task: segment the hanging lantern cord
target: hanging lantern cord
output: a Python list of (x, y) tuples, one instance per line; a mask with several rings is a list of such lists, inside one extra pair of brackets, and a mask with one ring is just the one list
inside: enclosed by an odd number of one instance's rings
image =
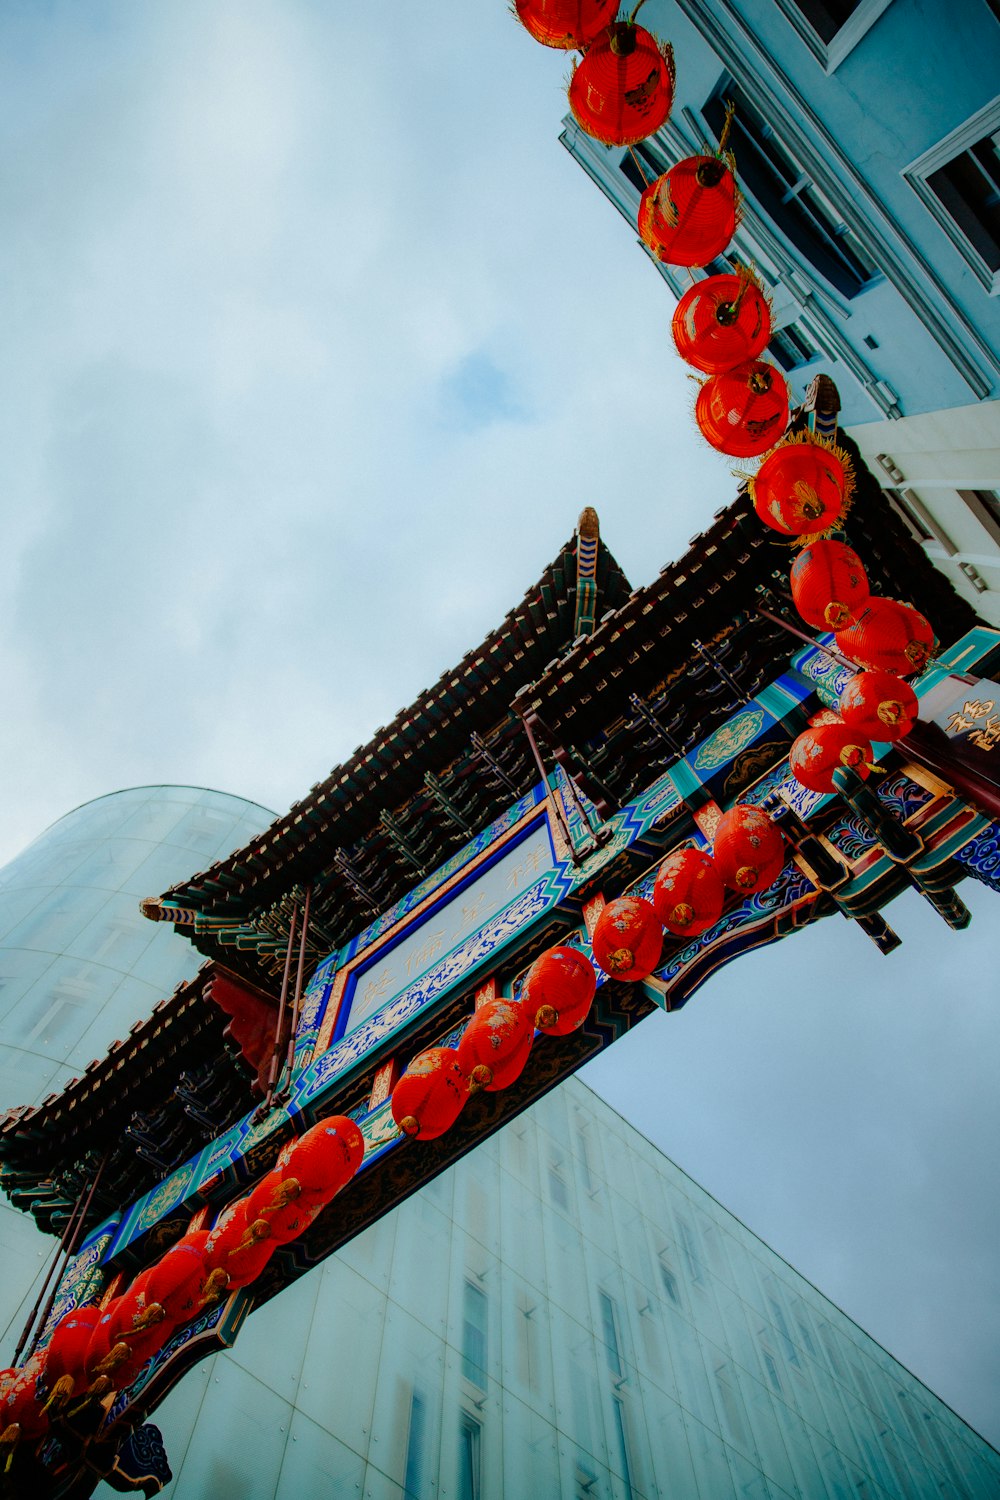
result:
[(634, 148), (630, 145), (628, 148), (629, 152), (632, 157), (638, 172), (646, 188), (650, 187), (650, 182), (646, 175), (641, 161)]
[(755, 607), (757, 614), (773, 622), (789, 633), (797, 637), (806, 644), (821, 652), (839, 665), (854, 673), (858, 670), (857, 664), (850, 661), (838, 652), (811, 637), (768, 609), (759, 605)]
[(646, 2), (646, 0), (638, 0), (638, 2), (633, 9), (627, 23), (630, 26), (635, 26), (636, 18), (641, 8)]
[(716, 320), (722, 326), (727, 327), (732, 325), (737, 320), (742, 302), (751, 283), (751, 277), (746, 267), (740, 267), (738, 274), (738, 289), (736, 297), (730, 301), (720, 303), (716, 311)]

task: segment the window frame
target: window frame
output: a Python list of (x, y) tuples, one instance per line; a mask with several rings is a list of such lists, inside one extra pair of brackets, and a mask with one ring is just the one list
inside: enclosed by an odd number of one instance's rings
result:
[(462, 1306), (462, 1341), (461, 1348), (462, 1374), (464, 1381), (483, 1393), (488, 1389), (489, 1325), (489, 1303), (487, 1294), (475, 1280), (467, 1277), (463, 1283)]
[(985, 137), (1000, 132), (1000, 93), (904, 168), (901, 175), (991, 296), (1000, 294), (1000, 269), (994, 270), (972, 243), (928, 181), (931, 176), (969, 150)]
[(832, 74), (863, 39), (888, 8), (893, 0), (862, 0), (852, 16), (844, 22), (829, 42), (824, 41), (795, 0), (777, 0), (778, 7), (827, 74)]
[(804, 265), (813, 282), (850, 310), (858, 298), (885, 279), (878, 259), (851, 222), (830, 186), (803, 158), (796, 141), (774, 123), (755, 98), (727, 70), (699, 110), (704, 126), (713, 136), (719, 128), (718, 115), (730, 98), (737, 104), (730, 142), (741, 164), (741, 189), (752, 210), (791, 250), (792, 263)]

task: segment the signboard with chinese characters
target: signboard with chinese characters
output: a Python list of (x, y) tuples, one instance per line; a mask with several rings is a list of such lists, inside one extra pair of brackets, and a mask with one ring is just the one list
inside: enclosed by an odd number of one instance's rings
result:
[(952, 673), (942, 678), (921, 700), (921, 714), (945, 733), (954, 746), (981, 763), (984, 753), (993, 765), (1000, 761), (1000, 684), (989, 679), (963, 674)]
[(461, 887), (430, 912), (397, 943), (354, 977), (345, 1032), (350, 1033), (416, 981), (450, 952), (514, 901), (556, 862), (546, 819), (542, 820), (469, 883)]
[(986, 680), (979, 680), (974, 690), (970, 689), (961, 694), (939, 722), (951, 737), (966, 739), (971, 746), (983, 751), (996, 751), (1000, 745), (1000, 686)]

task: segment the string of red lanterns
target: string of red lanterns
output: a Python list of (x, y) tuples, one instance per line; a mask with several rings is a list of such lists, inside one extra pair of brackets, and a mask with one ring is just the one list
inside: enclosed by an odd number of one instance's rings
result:
[[(785, 436), (789, 419), (789, 387), (780, 372), (761, 357), (773, 333), (770, 303), (753, 269), (737, 266), (733, 273), (711, 275), (693, 285), (679, 300), (671, 325), (677, 352), (705, 377), (695, 403), (695, 419), (705, 440), (720, 452), (743, 459), (762, 459), (755, 475), (745, 476), (758, 517), (804, 549), (791, 569), (793, 603), (811, 628), (835, 630), (838, 651), (865, 670), (848, 685), (839, 722), (811, 726), (793, 745), (789, 765), (802, 786), (830, 791), (836, 766), (846, 764), (865, 776), (874, 756), (865, 726), (885, 741), (902, 738), (916, 717), (915, 698), (902, 679), (924, 669), (936, 650), (933, 629), (923, 615), (905, 603), (872, 596), (862, 563), (851, 548), (828, 534), (842, 522), (852, 499), (853, 477), (848, 457), (836, 444), (811, 431)], [(667, 122), (676, 83), (672, 50), (635, 22), (642, 0), (625, 21), (617, 21), (617, 6), (603, 0), (516, 0), (516, 14), (537, 41), (581, 52), (569, 85), (569, 106), (580, 128), (604, 144), (632, 147)], [(705, 267), (728, 249), (740, 218), (740, 196), (729, 139), (735, 107), (729, 104), (717, 149), (680, 160), (643, 188), (636, 220), (640, 237), (656, 260), (680, 267)], [(676, 879), (694, 879), (694, 866), (680, 863)], [(607, 958), (629, 946), (608, 947)]]
[(35, 1351), (20, 1367), (0, 1371), (0, 1470), (8, 1471), (18, 1446), (44, 1437), (53, 1419), (74, 1415), (83, 1405), (100, 1401), (112, 1391), (126, 1388), (177, 1330), (226, 1293), (251, 1284), (261, 1274), (277, 1247), (299, 1237), (356, 1173), (364, 1156), (364, 1139), (356, 1122), (343, 1115), (325, 1118), (282, 1150), (275, 1167), (249, 1194), (226, 1207), (213, 1229), (188, 1232), (106, 1304), (90, 1303), (69, 1311), (58, 1321), (44, 1349)]

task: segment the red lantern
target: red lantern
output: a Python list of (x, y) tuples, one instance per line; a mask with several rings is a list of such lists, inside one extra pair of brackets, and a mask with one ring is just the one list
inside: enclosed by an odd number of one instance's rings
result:
[(787, 384), (776, 368), (763, 361), (748, 361), (725, 372), (710, 377), (702, 386), (696, 401), (696, 421), (707, 442), (719, 451), (735, 457), (748, 458), (765, 453), (784, 433), (788, 423), (789, 403)]
[(43, 1435), (49, 1426), (49, 1419), (37, 1389), (37, 1381), (44, 1368), (44, 1353), (40, 1351), (32, 1355), (24, 1364), (13, 1372), (13, 1378), (0, 1399), (0, 1432), (5, 1432), (11, 1425), (20, 1428), (18, 1436), (21, 1440), (32, 1440)]
[(325, 1118), (312, 1127), (301, 1137), (287, 1144), (278, 1156), (276, 1167), (282, 1179), (298, 1182), (301, 1206), (317, 1208), (324, 1206), (356, 1175), (364, 1156), (364, 1136), (355, 1121), (346, 1116), (339, 1115)]
[(129, 1345), (123, 1340), (113, 1336), (117, 1329), (121, 1298), (114, 1298), (107, 1304), (93, 1328), (84, 1359), (84, 1369), (88, 1384), (100, 1377), (107, 1377), (110, 1386), (118, 1386), (117, 1372), (130, 1355)]
[(190, 1316), (199, 1298), (202, 1285), (208, 1273), (204, 1256), (204, 1244), (208, 1236), (204, 1230), (200, 1236), (200, 1243), (185, 1237), (165, 1252), (162, 1258), (133, 1282), (132, 1290), (142, 1292), (150, 1302), (161, 1304), (167, 1321), (174, 1325)]
[(724, 252), (735, 232), (738, 215), (738, 196), (734, 175), (727, 162), (718, 156), (694, 156), (680, 161), (648, 186), (642, 194), (638, 214), (638, 229), (640, 236), (656, 259), (668, 264), (692, 267), (706, 265)]
[(934, 654), (936, 645), (933, 627), (919, 611), (902, 602), (873, 596), (850, 625), (836, 633), (837, 650), (862, 667), (906, 676), (923, 671)]
[(716, 922), (721, 914), (725, 895), (723, 884), (711, 856), (707, 852), (691, 847), (674, 850), (662, 863), (657, 874), (652, 894), (652, 902), (658, 919), (673, 935), (689, 937), (703, 933)]
[(101, 1315), (99, 1306), (92, 1304), (68, 1312), (57, 1324), (45, 1349), (44, 1373), (49, 1395), (49, 1404), (61, 1405), (65, 1398), (80, 1392), (85, 1384), (84, 1364), (87, 1348), (95, 1326)]
[(247, 1222), (264, 1221), (268, 1226), (271, 1238), (277, 1246), (288, 1243), (302, 1235), (325, 1205), (344, 1184), (343, 1172), (330, 1181), (321, 1195), (301, 1193), (299, 1181), (294, 1176), (283, 1176), (281, 1169), (276, 1169), (265, 1176), (249, 1196), (246, 1214)]
[(776, 880), (785, 862), (785, 846), (780, 832), (769, 816), (759, 808), (748, 804), (738, 804), (722, 816), (716, 830), (714, 844), (714, 857), (717, 869), (724, 883), (733, 890), (746, 894), (766, 889)]
[(839, 706), (841, 716), (855, 731), (871, 740), (893, 743), (907, 735), (919, 715), (919, 701), (911, 686), (900, 677), (884, 671), (864, 671), (852, 677), (842, 689)]
[(415, 1057), (392, 1091), (391, 1107), (394, 1120), (405, 1134), (425, 1140), (435, 1139), (446, 1132), (455, 1122), (468, 1096), (468, 1079), (459, 1064), (455, 1048), (434, 1047)]
[(672, 331), (678, 353), (688, 362), (705, 373), (719, 373), (756, 358), (765, 348), (771, 336), (771, 315), (769, 303), (760, 285), (749, 271), (711, 276), (688, 289), (680, 299), (672, 319)]
[(457, 1051), (459, 1066), (469, 1079), (469, 1092), (482, 1088), (493, 1091), (509, 1086), (521, 1073), (529, 1056), (534, 1033), (533, 1020), (522, 1005), (504, 997), (487, 1002), (476, 1010), (459, 1043)]
[(290, 1175), (286, 1178), (280, 1168), (275, 1168), (262, 1179), (248, 1196), (247, 1216), (250, 1223), (261, 1218), (269, 1223), (274, 1215), (282, 1211), (290, 1203), (300, 1198), (301, 1188), (298, 1179)]
[[(152, 1279), (157, 1276), (159, 1263), (136, 1280), (135, 1287), (143, 1282), (150, 1294), (164, 1306), (166, 1314), (176, 1326), (186, 1323), (205, 1307), (215, 1302), (228, 1286), (228, 1275), (218, 1264), (213, 1268), (205, 1257), (210, 1231), (205, 1229), (190, 1232), (175, 1244), (167, 1254), (171, 1258), (186, 1255), (199, 1267), (198, 1272), (185, 1282), (180, 1282), (172, 1293), (167, 1290), (163, 1282)], [(156, 1296), (158, 1290), (162, 1295)]]
[(766, 524), (787, 536), (822, 531), (831, 528), (845, 513), (853, 490), (853, 477), (846, 455), (818, 440), (796, 432), (765, 458), (750, 484), (750, 491), (758, 517)]
[(840, 630), (854, 619), (868, 600), (870, 592), (867, 576), (861, 560), (853, 549), (841, 542), (830, 539), (822, 539), (813, 542), (798, 553), (791, 570), (790, 579), (793, 600), (802, 618), (816, 630)]
[(792, 745), (789, 756), (790, 770), (801, 785), (814, 792), (829, 793), (835, 790), (833, 776), (838, 768), (847, 767), (853, 770), (863, 779), (867, 779), (873, 759), (872, 747), (869, 741), (854, 728), (840, 721), (830, 721), (810, 727), (797, 737)]
[(586, 956), (576, 948), (568, 946), (555, 946), (542, 953), (529, 968), (522, 987), (520, 1002), (529, 1018), (533, 1017), (534, 1025), (544, 1034), (558, 1036), (567, 1035), (581, 1026), (589, 1013), (596, 989), (596, 971)]
[(547, 46), (565, 50), (583, 50), (613, 22), (617, 14), (619, 0), (515, 0), (516, 12), (518, 18), (535, 40)]
[(602, 36), (592, 42), (573, 74), (568, 91), (570, 108), (578, 124), (587, 133), (607, 146), (627, 146), (636, 144), (660, 128), (669, 116), (674, 94), (674, 67), (672, 50), (639, 25), (626, 21), (611, 24)]
[(129, 1357), (116, 1366), (114, 1380), (118, 1387), (128, 1384), (144, 1363), (164, 1345), (176, 1325), (167, 1318), (162, 1305), (153, 1301), (143, 1289), (133, 1284), (108, 1307), (110, 1329), (108, 1341), (112, 1348), (122, 1341), (127, 1347)]
[(651, 903), (643, 898), (626, 896), (613, 900), (605, 905), (598, 918), (592, 937), (594, 957), (602, 969), (612, 977), (623, 980), (643, 979), (655, 969), (662, 950), (662, 930), (655, 910)]
[(242, 1198), (228, 1209), (208, 1236), (205, 1247), (205, 1260), (211, 1269), (222, 1268), (228, 1276), (228, 1289), (232, 1291), (248, 1285), (262, 1273), (276, 1247), (269, 1225), (264, 1219), (250, 1220), (248, 1216), (249, 1198)]

